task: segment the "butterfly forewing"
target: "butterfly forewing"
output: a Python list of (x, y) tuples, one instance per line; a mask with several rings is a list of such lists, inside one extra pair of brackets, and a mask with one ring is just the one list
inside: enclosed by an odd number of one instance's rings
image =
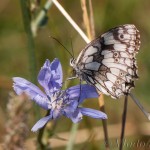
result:
[(137, 73), (137, 69), (135, 55), (139, 50), (140, 44), (140, 37), (139, 32), (134, 25), (126, 24), (128, 25), (123, 25), (112, 29), (108, 31), (94, 40), (85, 47), (80, 53), (78, 57), (72, 66), (76, 72), (77, 76), (82, 79), (86, 81), (88, 83), (93, 85), (101, 92), (105, 94), (110, 95), (114, 98), (118, 98), (122, 95), (129, 93), (131, 88), (134, 87), (134, 79), (138, 78)]

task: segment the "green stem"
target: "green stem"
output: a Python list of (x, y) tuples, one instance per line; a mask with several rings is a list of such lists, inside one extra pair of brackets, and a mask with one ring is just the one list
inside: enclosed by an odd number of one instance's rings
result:
[[(103, 119), (102, 122), (104, 134), (105, 142), (105, 146), (106, 150), (110, 150), (110, 147), (108, 133), (107, 124), (107, 120)], [(100, 107), (100, 110), (105, 113), (105, 109), (104, 105)]]
[[(21, 7), (23, 20), (24, 26), (25, 31), (27, 36), (28, 50), (29, 65), (29, 69), (31, 81), (35, 84), (37, 84), (36, 75), (37, 77), (36, 68), (36, 63), (35, 50), (35, 46), (33, 37), (31, 29), (31, 23), (30, 8), (30, 4), (29, 0), (20, 0)], [(40, 117), (40, 110), (38, 106), (36, 104), (34, 107), (34, 111), (36, 120), (38, 120)], [(42, 141), (42, 137), (40, 135), (40, 137)]]
[(126, 120), (127, 110), (128, 99), (128, 95), (129, 94), (125, 95), (124, 106), (124, 108), (122, 116), (122, 125), (121, 134), (120, 141), (119, 150), (122, 150), (123, 148), (123, 144), (125, 129)]
[(35, 48), (33, 36), (31, 30), (31, 24), (30, 9), (30, 5), (28, 0), (20, 0), (22, 13), (23, 17), (24, 28), (27, 36), (28, 48), (28, 49), (29, 65), (30, 63), (29, 68), (29, 69), (31, 81), (35, 84), (37, 83), (36, 78), (36, 63), (35, 52)]
[(78, 123), (74, 124), (73, 122), (70, 134), (70, 137), (67, 145), (66, 150), (73, 150), (74, 142), (75, 144), (75, 139), (78, 128), (79, 124)]
[[(43, 144), (42, 139), (46, 125), (44, 125), (44, 127), (39, 130), (39, 133), (37, 138), (38, 144), (38, 148), (39, 150), (43, 150), (46, 149), (46, 146)], [(45, 117), (49, 115), (50, 111), (51, 110), (48, 110), (45, 116)]]
[[(29, 5), (30, 7), (30, 5), (28, 0), (20, 0), (22, 13), (23, 17), (24, 28), (27, 36), (28, 50), (29, 66), (30, 77), (32, 82), (32, 83), (37, 84), (36, 75), (37, 75), (36, 70), (36, 63), (35, 52), (35, 48), (33, 36), (31, 30), (31, 23), (30, 10), (29, 12), (30, 8)], [(37, 120), (40, 116), (39, 106), (38, 108), (36, 104), (34, 108), (36, 119)]]

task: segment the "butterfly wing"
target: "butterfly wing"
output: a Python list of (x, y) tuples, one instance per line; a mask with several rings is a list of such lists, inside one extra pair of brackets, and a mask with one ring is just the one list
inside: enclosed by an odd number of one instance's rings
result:
[(135, 54), (138, 53), (140, 45), (140, 37), (139, 32), (134, 25), (127, 24), (109, 30), (109, 31), (100, 36), (87, 45), (80, 53), (75, 63), (76, 65), (74, 69), (78, 72), (78, 76), (85, 80), (88, 83), (93, 85), (101, 92), (107, 95), (110, 95), (114, 98), (118, 98), (122, 95), (129, 93), (131, 88), (134, 87), (134, 79), (138, 78), (137, 74), (137, 70)]

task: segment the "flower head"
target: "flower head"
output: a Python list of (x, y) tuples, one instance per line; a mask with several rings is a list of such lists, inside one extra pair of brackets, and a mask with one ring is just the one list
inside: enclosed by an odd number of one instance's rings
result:
[(61, 90), (62, 86), (62, 77), (63, 79), (62, 69), (61, 65), (58, 59), (54, 59), (54, 60), (51, 64), (49, 60), (46, 60), (38, 75), (38, 81), (40, 85), (44, 88), (45, 92), (45, 93), (41, 91), (38, 87), (25, 79), (18, 77), (14, 77), (13, 79), (14, 83), (13, 85), (15, 92), (19, 95), (23, 93), (24, 92), (25, 93), (34, 101), (40, 106), (46, 110), (50, 110), (50, 114), (47, 116), (41, 119), (33, 126), (32, 131), (36, 131), (41, 128), (49, 121), (52, 119), (56, 119), (63, 115), (69, 118), (75, 123), (79, 122), (82, 118), (83, 114), (84, 115), (99, 119), (106, 119), (107, 117), (105, 113), (92, 109), (79, 107), (80, 104), (87, 98), (93, 98), (98, 97), (98, 95), (95, 88), (92, 86), (86, 84), (74, 86), (69, 88), (66, 90)]

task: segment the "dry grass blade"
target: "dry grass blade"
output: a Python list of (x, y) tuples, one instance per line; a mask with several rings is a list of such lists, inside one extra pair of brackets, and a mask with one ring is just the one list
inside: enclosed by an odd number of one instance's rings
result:
[[(95, 37), (94, 22), (93, 11), (92, 4), (91, 0), (89, 0), (89, 9), (90, 15), (88, 15), (87, 7), (86, 2), (86, 0), (81, 0), (81, 5), (83, 13), (83, 18), (84, 24), (86, 28), (87, 33), (90, 40), (94, 39)], [(107, 120), (102, 120), (103, 128), (104, 132), (105, 142), (106, 143), (105, 146), (107, 150), (109, 150), (109, 142), (108, 137), (107, 124)], [(104, 101), (104, 96), (101, 94), (99, 98), (98, 97), (99, 101), (99, 106), (101, 111), (105, 112)]]
[(96, 37), (95, 36), (95, 29), (94, 18), (93, 11), (92, 2), (93, 1), (89, 0), (89, 4), (90, 16), (90, 24), (91, 34), (93, 37), (92, 38)]
[(91, 42), (90, 41), (83, 31), (82, 31), (72, 18), (70, 16), (60, 4), (57, 0), (52, 0), (55, 5), (58, 9), (64, 16), (68, 21), (74, 28), (81, 36), (86, 42), (87, 43)]
[(92, 40), (93, 37), (92, 36), (91, 30), (90, 23), (87, 10), (86, 4), (86, 0), (81, 0), (81, 6), (83, 13), (83, 19), (84, 25), (86, 29), (87, 35), (90, 40)]

